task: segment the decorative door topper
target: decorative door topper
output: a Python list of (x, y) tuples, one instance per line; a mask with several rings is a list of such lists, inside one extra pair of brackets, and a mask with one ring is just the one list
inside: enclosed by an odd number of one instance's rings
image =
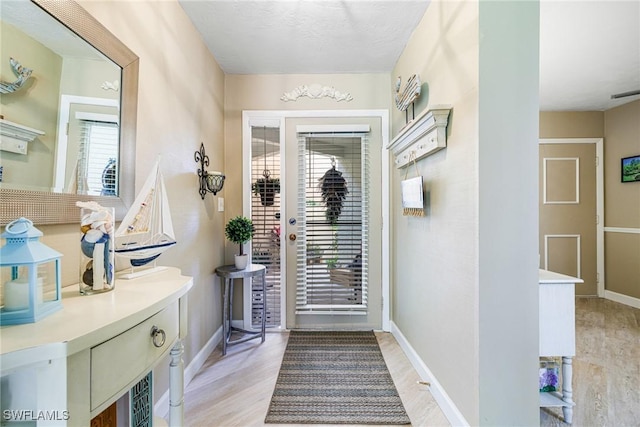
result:
[(350, 101), (354, 99), (350, 94), (337, 91), (334, 87), (327, 86), (323, 86), (319, 84), (313, 84), (309, 85), (301, 85), (297, 87), (290, 92), (285, 92), (280, 99), (285, 102), (290, 101), (297, 101), (298, 98), (305, 96), (312, 99), (319, 99), (325, 97), (333, 98), (337, 101)]

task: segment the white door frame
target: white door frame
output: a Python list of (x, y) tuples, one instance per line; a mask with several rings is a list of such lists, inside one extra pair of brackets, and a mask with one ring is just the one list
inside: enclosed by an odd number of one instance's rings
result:
[[(274, 126), (279, 124), (281, 130), (280, 135), (280, 142), (281, 154), (285, 147), (284, 134), (286, 118), (308, 118), (312, 119), (333, 117), (338, 118), (361, 118), (381, 118), (382, 142), (381, 146), (382, 198), (382, 281), (382, 331), (390, 331), (390, 226), (389, 153), (386, 147), (390, 142), (389, 115), (389, 110), (377, 109), (373, 110), (245, 110), (242, 114), (243, 172), (251, 169), (250, 149), (251, 145), (251, 125), (261, 125)], [(250, 213), (251, 199), (251, 191), (243, 191), (243, 211), (245, 216)], [(281, 324), (286, 326), (286, 289), (282, 288), (281, 293), (281, 307), (285, 308), (281, 314)], [(249, 174), (243, 173), (242, 184), (242, 190), (251, 188), (251, 179)], [(281, 205), (286, 207), (286, 201), (282, 192), (281, 197)], [(281, 176), (281, 182), (287, 182), (284, 169)], [(250, 315), (245, 307), (244, 318), (250, 320)], [(282, 264), (282, 275), (286, 271), (286, 265)], [(281, 251), (285, 250), (285, 245), (281, 245)], [(281, 254), (283, 264), (286, 257)]]
[(538, 144), (596, 144), (596, 163), (595, 165), (596, 175), (596, 253), (597, 293), (598, 297), (605, 298), (604, 253), (604, 182), (603, 159), (603, 138), (540, 138)]

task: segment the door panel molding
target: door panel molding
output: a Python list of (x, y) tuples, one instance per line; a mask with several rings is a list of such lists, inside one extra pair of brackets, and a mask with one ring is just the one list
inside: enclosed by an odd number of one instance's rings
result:
[[(543, 160), (543, 204), (580, 204), (580, 167), (579, 158), (575, 157), (570, 158), (568, 157), (545, 157)], [(574, 161), (575, 181), (575, 195), (574, 200), (549, 200), (547, 193), (547, 177), (548, 169), (547, 162), (549, 161)]]

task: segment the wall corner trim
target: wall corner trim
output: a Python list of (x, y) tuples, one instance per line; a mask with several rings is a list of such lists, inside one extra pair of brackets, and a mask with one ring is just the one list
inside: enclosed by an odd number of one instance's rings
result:
[(391, 321), (391, 332), (407, 357), (422, 379), (431, 383), (429, 390), (446, 417), (450, 422), (452, 426), (471, 426), (464, 417), (455, 404), (435, 377), (407, 340), (395, 323)]

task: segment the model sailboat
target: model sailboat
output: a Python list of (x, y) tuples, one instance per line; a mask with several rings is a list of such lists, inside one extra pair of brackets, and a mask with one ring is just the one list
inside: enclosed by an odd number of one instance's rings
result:
[[(157, 161), (140, 192), (115, 233), (115, 252), (117, 256), (129, 259), (132, 268), (145, 266), (153, 261), (169, 248), (176, 244), (164, 182), (159, 169), (159, 164)], [(155, 267), (117, 276), (120, 278), (129, 279), (165, 269), (161, 267)]]

